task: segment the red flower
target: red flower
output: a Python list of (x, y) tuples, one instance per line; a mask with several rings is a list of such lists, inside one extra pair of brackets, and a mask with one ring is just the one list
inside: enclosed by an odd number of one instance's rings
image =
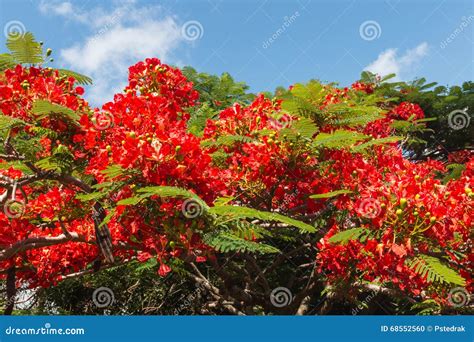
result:
[(163, 277), (165, 277), (170, 271), (171, 273), (171, 268), (167, 265), (163, 263), (162, 263), (159, 268), (158, 274)]

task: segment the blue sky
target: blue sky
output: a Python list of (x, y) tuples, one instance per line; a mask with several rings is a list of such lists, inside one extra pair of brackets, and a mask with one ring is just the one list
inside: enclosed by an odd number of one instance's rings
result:
[(255, 92), (275, 89), (279, 84), (285, 86), (315, 78), (347, 85), (358, 78), (362, 70), (367, 69), (380, 73), (396, 72), (403, 81), (423, 76), (429, 80), (451, 85), (474, 79), (474, 2), (470, 0), (369, 0), (365, 1), (335, 0), (330, 1), (302, 0), (286, 1), (254, 0), (228, 1), (206, 0), (170, 0), (166, 1), (136, 0), (93, 1), (53, 0), (0, 0), (0, 23), (4, 30), (0, 38), (0, 44), (4, 46), (6, 32), (13, 30), (32, 31), (36, 37), (54, 50), (54, 66), (69, 68), (93, 76), (95, 83), (86, 93), (86, 97), (95, 105), (111, 99), (114, 92), (120, 91), (126, 81), (128, 66), (145, 57), (156, 56), (168, 63), (180, 66), (190, 65), (201, 71), (217, 74), (227, 71), (239, 81), (245, 81)]

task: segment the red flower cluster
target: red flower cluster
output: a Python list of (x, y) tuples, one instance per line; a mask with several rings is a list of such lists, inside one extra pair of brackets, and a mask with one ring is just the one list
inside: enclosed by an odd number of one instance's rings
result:
[(373, 93), (374, 89), (374, 85), (369, 83), (365, 83), (358, 81), (351, 85), (351, 88), (357, 91), (361, 91), (366, 93), (369, 94)]
[[(47, 69), (18, 67), (7, 71), (0, 81), (0, 108), (4, 115), (24, 120), (28, 123), (20, 133), (39, 138), (38, 127), (50, 129), (55, 133), (42, 137), (33, 156), (38, 160), (50, 157), (59, 150), (71, 153), (76, 164), (75, 173), (89, 181), (96, 191), (108, 190), (91, 200), (75, 197), (84, 191), (75, 184), (30, 183), (17, 192), (18, 199), (28, 199), (22, 218), (11, 218), (0, 212), (0, 247), (4, 248), (29, 239), (40, 239), (42, 248), (20, 250), (0, 262), (1, 267), (17, 266), (21, 278), (45, 286), (61, 279), (62, 275), (83, 269), (98, 257), (91, 207), (98, 198), (107, 209), (107, 223), (112, 235), (117, 260), (136, 258), (141, 262), (155, 257), (160, 264), (158, 272), (163, 276), (171, 271), (169, 259), (181, 257), (201, 262), (214, 257), (215, 251), (201, 240), (202, 233), (209, 229), (207, 218), (196, 215), (188, 219), (184, 199), (155, 196), (141, 197), (143, 189), (155, 186), (170, 186), (183, 188), (195, 193), (210, 206), (219, 197), (228, 196), (233, 204), (290, 215), (298, 219), (316, 215), (333, 203), (336, 209), (327, 221), (331, 229), (318, 244), (317, 269), (325, 272), (329, 283), (376, 282), (418, 295), (423, 291), (436, 296), (428, 280), (409, 266), (409, 261), (421, 254), (439, 253), (472, 285), (468, 264), (472, 257), (469, 247), (472, 222), (474, 159), (470, 157), (460, 178), (443, 184), (439, 175), (447, 171), (441, 163), (433, 161), (414, 163), (407, 161), (396, 144), (372, 147), (363, 152), (354, 153), (347, 148), (315, 148), (310, 139), (320, 134), (332, 133), (338, 128), (329, 121), (320, 123), (313, 135), (302, 139), (293, 129), (301, 118), (294, 117), (283, 110), (281, 100), (270, 100), (261, 95), (247, 107), (237, 104), (222, 111), (216, 120), (208, 120), (202, 138), (187, 132), (188, 108), (198, 104), (198, 94), (179, 70), (163, 64), (158, 59), (148, 59), (130, 67), (129, 82), (123, 93), (115, 95), (114, 100), (92, 111), (81, 97), (84, 89), (74, 86), (74, 80)], [(404, 102), (388, 111), (387, 116), (361, 127), (345, 128), (377, 138), (391, 136), (393, 120), (414, 120), (424, 118), (423, 112), (418, 105)], [(350, 90), (323, 86), (321, 98), (313, 104), (316, 110), (329, 113), (331, 107), (373, 93), (375, 85), (355, 82)], [(73, 126), (65, 118), (48, 116), (37, 122), (31, 113), (33, 102), (40, 98), (81, 113), (80, 125)], [(337, 233), (358, 227), (362, 237), (334, 242), (331, 238)], [(331, 198), (311, 199), (310, 195), (331, 192), (346, 189), (347, 193)], [(25, 176), (21, 171), (10, 168), (0, 172), (3, 176), (18, 180)], [(45, 243), (49, 238), (57, 239), (57, 243)]]
[(424, 113), (420, 106), (417, 104), (415, 104), (407, 102), (402, 102), (397, 106), (389, 113), (389, 117), (400, 120), (416, 120), (423, 119), (424, 117)]

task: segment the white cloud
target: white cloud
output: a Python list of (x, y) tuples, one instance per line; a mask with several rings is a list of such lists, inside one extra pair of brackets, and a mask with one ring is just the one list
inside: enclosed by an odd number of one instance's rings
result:
[(428, 44), (424, 42), (414, 48), (407, 50), (401, 55), (398, 54), (398, 50), (393, 48), (388, 49), (379, 54), (377, 59), (366, 67), (364, 69), (383, 76), (393, 73), (397, 74), (396, 80), (406, 79), (412, 77), (413, 70), (428, 53)]
[(77, 9), (73, 7), (72, 3), (67, 1), (63, 2), (59, 1), (52, 1), (42, 0), (39, 5), (40, 12), (43, 14), (46, 14), (62, 16), (71, 20), (85, 23), (87, 22), (87, 18), (84, 13)]
[[(184, 40), (181, 35), (181, 29), (174, 16), (164, 14), (159, 6), (136, 7), (134, 0), (118, 3), (114, 9), (90, 8), (86, 11), (74, 7), (68, 2), (56, 3), (53, 14), (69, 18), (85, 26), (87, 30), (91, 32), (84, 40), (60, 51), (60, 60), (66, 63), (67, 67), (92, 77), (95, 82), (85, 95), (93, 105), (97, 105), (112, 100), (113, 94), (122, 90), (126, 82), (129, 66), (148, 57), (157, 57), (169, 64), (174, 52)], [(43, 6), (53, 6), (49, 3)], [(76, 14), (70, 16), (71, 11)]]

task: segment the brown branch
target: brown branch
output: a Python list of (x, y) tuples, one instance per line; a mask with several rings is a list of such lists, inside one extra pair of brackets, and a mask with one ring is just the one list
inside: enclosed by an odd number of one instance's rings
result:
[(133, 258), (130, 259), (130, 260), (122, 262), (121, 264), (108, 264), (97, 269), (89, 269), (77, 272), (62, 276), (61, 280), (69, 279), (74, 278), (80, 277), (89, 274), (96, 273), (96, 272), (116, 267), (125, 265), (135, 260), (137, 260)]
[(296, 314), (299, 315), (303, 315), (307, 310), (309, 306), (309, 303), (311, 299), (310, 295), (314, 292), (316, 283), (315, 278), (316, 280), (316, 267), (314, 267), (309, 278), (307, 283), (303, 290), (295, 297), (294, 302), (297, 307)]
[(311, 243), (307, 243), (287, 253), (282, 253), (278, 255), (278, 256), (272, 264), (263, 270), (263, 274), (267, 274), (270, 273), (283, 263), (285, 259), (301, 251), (310, 247), (311, 247)]
[(85, 237), (74, 232), (71, 232), (69, 237), (63, 234), (53, 237), (33, 237), (22, 240), (15, 243), (0, 252), (0, 261), (6, 260), (10, 258), (16, 254), (27, 250), (39, 248), (65, 243), (70, 241), (81, 242), (87, 242), (87, 239)]
[(201, 285), (208, 290), (208, 291), (215, 300), (222, 304), (222, 307), (228, 310), (230, 313), (240, 315), (246, 315), (234, 306), (235, 302), (225, 301), (225, 299), (218, 288), (211, 284), (209, 280), (204, 276), (193, 262), (188, 263), (191, 267), (194, 273), (187, 272), (188, 277), (189, 277), (197, 283)]
[(16, 271), (15, 266), (13, 266), (8, 269), (6, 284), (7, 298), (7, 303), (5, 308), (4, 315), (11, 315), (13, 311), (15, 302), (16, 290)]
[(388, 288), (381, 286), (373, 284), (358, 284), (357, 286), (364, 290), (369, 291), (375, 292), (375, 293), (397, 298), (398, 297), (402, 297), (409, 301), (409, 302), (413, 304), (418, 302), (401, 291), (393, 289)]
[(257, 275), (253, 281), (255, 284), (260, 279), (264, 289), (264, 290), (266, 294), (270, 294), (271, 290), (269, 283), (262, 270), (258, 265), (254, 257), (250, 255), (244, 255), (245, 259), (247, 260), (257, 273)]

